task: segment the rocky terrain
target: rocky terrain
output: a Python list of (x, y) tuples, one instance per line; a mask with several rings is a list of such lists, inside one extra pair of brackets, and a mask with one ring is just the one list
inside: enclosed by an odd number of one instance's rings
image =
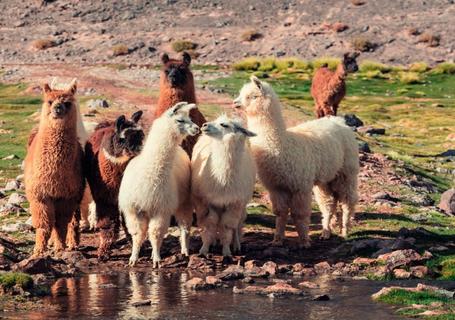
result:
[[(228, 64), (247, 56), (295, 56), (305, 59), (311, 59), (322, 56), (339, 56), (345, 51), (355, 49), (363, 51), (361, 58), (396, 64), (406, 64), (417, 61), (425, 61), (431, 64), (455, 59), (455, 5), (453, 0), (385, 0), (381, 1), (365, 0), (328, 0), (246, 1), (242, 0), (224, 1), (199, 0), (115, 1), (33, 0), (23, 1), (4, 0), (0, 2), (0, 64), (55, 63), (59, 62), (92, 64), (103, 63), (156, 64), (160, 53), (189, 49), (201, 64)], [(175, 43), (182, 40), (189, 43)]]

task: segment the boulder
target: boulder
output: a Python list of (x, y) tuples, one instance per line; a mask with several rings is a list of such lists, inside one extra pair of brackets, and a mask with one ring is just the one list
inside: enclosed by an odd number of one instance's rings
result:
[(216, 276), (221, 280), (224, 281), (236, 280), (243, 279), (245, 276), (245, 271), (243, 267), (236, 265), (231, 265)]
[(15, 192), (16, 193), (13, 193), (9, 196), (8, 201), (7, 203), (13, 205), (20, 205), (28, 200), (27, 199), (24, 195), (23, 195), (19, 193)]
[(438, 204), (439, 209), (446, 213), (446, 214), (455, 215), (455, 189), (453, 188), (446, 191), (441, 195), (441, 199), (439, 205)]
[(32, 230), (32, 228), (29, 224), (23, 223), (14, 223), (10, 224), (4, 225), (1, 227), (1, 231), (5, 232), (10, 233), (21, 231), (28, 231)]
[(319, 285), (313, 282), (308, 281), (304, 281), (300, 283), (299, 282), (298, 286), (301, 287), (313, 289), (319, 288)]
[(354, 114), (345, 114), (344, 117), (346, 124), (347, 125), (350, 127), (354, 127), (355, 128), (364, 126), (364, 125), (363, 121)]
[(326, 261), (324, 261), (319, 263), (318, 263), (314, 265), (314, 270), (315, 270), (317, 274), (322, 274), (330, 272), (331, 268), (330, 264)]
[(262, 269), (270, 275), (273, 276), (278, 272), (278, 266), (275, 262), (271, 261), (267, 261), (262, 267)]
[(247, 286), (246, 288), (242, 289), (235, 287), (233, 289), (233, 293), (239, 294), (250, 293), (262, 295), (267, 295), (273, 297), (280, 296), (299, 295), (303, 295), (304, 291), (300, 289), (296, 288), (289, 284), (284, 282), (279, 282), (272, 285), (266, 287), (252, 286)]
[(30, 274), (54, 273), (54, 265), (59, 262), (53, 259), (49, 256), (42, 257), (32, 257), (23, 260), (15, 265), (14, 268), (15, 270)]
[(376, 259), (379, 261), (385, 263), (390, 269), (394, 269), (401, 266), (408, 266), (427, 259), (414, 250), (412, 249), (405, 249), (403, 250), (398, 250), (388, 253), (381, 255)]
[(206, 283), (202, 278), (196, 277), (189, 280), (185, 283), (186, 287), (187, 287), (193, 290), (205, 290), (214, 288), (214, 285)]
[(6, 184), (4, 188), (3, 187), (3, 191), (10, 191), (19, 190), (21, 186), (20, 181), (14, 180), (9, 180)]
[(0, 215), (7, 215), (12, 213), (17, 214), (18, 214), (26, 211), (20, 206), (7, 203), (8, 204), (2, 205), (0, 207)]
[(409, 279), (411, 276), (411, 272), (407, 271), (404, 269), (395, 269), (393, 272), (395, 278), (398, 279)]

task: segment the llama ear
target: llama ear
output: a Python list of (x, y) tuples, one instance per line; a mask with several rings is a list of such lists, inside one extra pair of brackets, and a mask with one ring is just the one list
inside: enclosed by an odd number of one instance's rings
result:
[(191, 62), (191, 57), (185, 50), (182, 55), (183, 61), (187, 66), (189, 66)]
[(357, 51), (353, 53), (352, 56), (354, 59), (355, 59), (360, 56), (360, 52), (357, 52)]
[(252, 75), (250, 78), (251, 82), (259, 89), (262, 91), (262, 83), (256, 76)]
[(121, 132), (123, 124), (125, 123), (126, 119), (124, 115), (122, 115), (118, 117), (115, 122), (116, 131), (119, 132)]
[(176, 114), (179, 110), (183, 108), (183, 106), (187, 105), (187, 102), (179, 102), (169, 109), (167, 113), (170, 117)]
[(240, 132), (244, 135), (248, 137), (253, 137), (257, 135), (253, 132), (237, 124), (234, 124), (234, 127), (236, 132)]
[(77, 79), (73, 79), (70, 84), (68, 90), (67, 88), (67, 92), (73, 95), (76, 93), (77, 89)]
[(131, 120), (135, 123), (139, 123), (138, 122), (142, 116), (144, 111), (140, 110), (136, 112), (131, 116)]
[(165, 54), (162, 54), (161, 59), (162, 63), (165, 64), (168, 62), (169, 62), (170, 59), (167, 53), (163, 53)]
[(52, 91), (52, 90), (48, 83), (45, 83), (42, 88), (42, 89), (44, 93), (48, 93)]

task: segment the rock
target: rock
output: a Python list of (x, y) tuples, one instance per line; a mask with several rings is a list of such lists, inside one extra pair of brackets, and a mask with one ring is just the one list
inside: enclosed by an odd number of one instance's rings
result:
[(323, 295), (319, 295), (315, 296), (312, 300), (315, 301), (329, 301), (330, 299), (330, 297), (328, 295), (324, 294)]
[(354, 114), (345, 114), (344, 117), (344, 119), (346, 123), (349, 127), (355, 127), (353, 128), (361, 127), (364, 125), (363, 121)]
[(398, 279), (409, 279), (411, 276), (411, 272), (407, 271), (403, 269), (396, 269), (394, 270), (393, 271), (394, 277)]
[(101, 108), (109, 108), (109, 105), (107, 101), (103, 99), (92, 99), (88, 101), (87, 104), (88, 109), (91, 110)]
[(188, 266), (189, 269), (206, 269), (204, 270), (210, 269), (214, 269), (215, 267), (215, 261), (202, 257), (198, 255), (191, 255), (189, 259)]
[(13, 193), (9, 196), (8, 201), (7, 203), (11, 205), (20, 205), (28, 200), (27, 199), (24, 195), (14, 192), (16, 193)]
[(44, 257), (38, 257), (36, 258), (32, 257), (23, 260), (14, 266), (14, 269), (25, 273), (32, 274), (37, 274), (48, 273), (54, 270), (53, 267), (56, 263), (49, 255)]
[(7, 156), (3, 158), (1, 159), (3, 160), (10, 160), (19, 159), (19, 157), (17, 155), (13, 154)]
[(296, 276), (315, 276), (317, 275), (315, 269), (313, 268), (305, 267), (303, 264), (299, 263), (295, 263), (293, 267), (293, 275)]
[(441, 195), (441, 199), (439, 205), (438, 203), (438, 208), (444, 212), (451, 215), (455, 215), (455, 189), (453, 188), (446, 191)]
[(319, 285), (313, 282), (307, 281), (305, 281), (300, 283), (299, 282), (298, 286), (306, 288), (314, 289), (319, 288)]
[(397, 250), (390, 253), (387, 253), (379, 256), (377, 260), (386, 263), (389, 268), (394, 269), (401, 266), (408, 266), (416, 262), (420, 262), (426, 259), (418, 253), (412, 249), (406, 249), (404, 250)]
[(182, 254), (175, 254), (173, 255), (168, 257), (164, 259), (160, 262), (160, 267), (170, 268), (174, 268), (187, 267), (189, 262), (189, 258), (186, 256)]
[(367, 142), (361, 141), (358, 142), (359, 146), (359, 151), (365, 153), (371, 153), (371, 150)]
[(373, 134), (380, 135), (384, 135), (385, 133), (385, 129), (383, 128), (375, 128), (371, 126), (364, 126), (357, 128), (357, 130), (360, 133), (368, 135), (375, 135)]
[(375, 200), (384, 200), (393, 202), (397, 202), (400, 200), (392, 196), (386, 192), (381, 191), (381, 192), (376, 193), (371, 197)]
[(425, 195), (417, 195), (412, 197), (411, 200), (415, 205), (420, 206), (430, 206), (434, 205), (435, 201), (430, 197), (428, 195), (424, 194)]
[(441, 246), (442, 245), (438, 246), (434, 246), (429, 248), (429, 251), (432, 252), (441, 252), (449, 250), (449, 248), (445, 246)]
[(216, 276), (221, 280), (224, 281), (236, 280), (245, 278), (244, 269), (244, 268), (240, 266), (236, 265), (231, 265), (226, 269)]
[(276, 263), (272, 261), (269, 261), (265, 263), (264, 264), (262, 267), (263, 270), (269, 274), (273, 276), (277, 273), (278, 269), (278, 267)]
[(185, 283), (186, 287), (187, 287), (193, 290), (205, 290), (213, 288), (215, 286), (206, 283), (202, 278), (196, 277), (189, 280)]
[(20, 182), (16, 180), (11, 180), (9, 181), (8, 181), (3, 189), (3, 191), (10, 191), (19, 190), (21, 186)]
[(245, 262), (244, 266), (245, 270), (247, 270), (248, 271), (254, 269), (252, 268), (258, 267), (258, 262), (255, 260), (249, 260)]
[(322, 274), (327, 273), (329, 272), (331, 268), (330, 264), (326, 261), (325, 261), (318, 263), (314, 265), (314, 270), (315, 270), (317, 274)]
[(23, 223), (14, 223), (10, 224), (4, 225), (1, 227), (1, 231), (9, 233), (12, 233), (22, 231), (28, 231), (32, 230), (32, 227), (30, 225)]
[(428, 275), (429, 271), (428, 267), (424, 266), (416, 266), (410, 268), (410, 272), (413, 277), (421, 279), (426, 277)]
[(352, 242), (352, 245), (350, 250), (350, 254), (354, 255), (355, 254), (360, 254), (364, 252), (370, 252), (378, 248), (378, 245), (380, 241), (379, 239), (363, 239), (361, 240), (357, 240)]
[(280, 282), (266, 287), (248, 286), (244, 289), (240, 289), (234, 286), (233, 292), (237, 294), (250, 293), (258, 294), (263, 295), (267, 295), (273, 297), (281, 296), (298, 295), (303, 295), (304, 291), (300, 289), (294, 287), (284, 282)]
[(256, 266), (255, 266), (246, 271), (245, 269), (245, 275), (249, 277), (256, 278), (266, 278), (270, 276), (270, 273), (260, 267)]
[(218, 286), (222, 284), (222, 281), (218, 278), (215, 276), (206, 276), (205, 281), (208, 285)]
[(140, 300), (142, 301), (133, 302), (131, 305), (134, 307), (147, 306), (151, 305), (152, 301), (150, 300)]
[(25, 212), (25, 211), (22, 207), (18, 205), (14, 205), (10, 204), (6, 203), (8, 204), (2, 205), (0, 207), (0, 215), (16, 214), (17, 215), (21, 213), (21, 212)]
[(24, 181), (24, 174), (19, 174), (16, 178), (17, 181), (22, 182)]
[(353, 264), (361, 265), (370, 266), (376, 263), (376, 259), (360, 257), (357, 258), (353, 260)]
[(437, 155), (439, 157), (455, 157), (455, 149), (451, 149), (447, 150)]
[(380, 266), (374, 269), (373, 276), (377, 278), (385, 278), (389, 276), (391, 272), (391, 269), (387, 266)]
[(63, 251), (61, 258), (68, 264), (74, 265), (81, 261), (85, 260), (85, 258), (82, 252), (78, 251), (65, 251), (64, 253)]
[(0, 191), (0, 199), (2, 199), (6, 197), (6, 194), (4, 192)]
[(250, 284), (255, 283), (255, 280), (251, 277), (248, 276), (246, 277), (242, 280), (242, 282)]
[(293, 266), (288, 264), (283, 264), (278, 266), (278, 271), (276, 271), (280, 274), (284, 274), (292, 272)]

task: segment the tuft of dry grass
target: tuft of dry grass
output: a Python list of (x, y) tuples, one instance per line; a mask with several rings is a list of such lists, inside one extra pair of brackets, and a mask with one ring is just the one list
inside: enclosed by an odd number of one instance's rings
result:
[(399, 81), (404, 84), (415, 84), (422, 83), (422, 79), (419, 73), (415, 72), (400, 72), (399, 75)]
[(246, 41), (250, 42), (254, 41), (263, 37), (263, 35), (255, 30), (248, 30), (241, 34), (241, 39), (242, 41)]
[(52, 47), (56, 46), (56, 42), (50, 39), (39, 39), (34, 41), (33, 41), (32, 45), (35, 49), (40, 50), (45, 50)]
[(195, 50), (198, 46), (198, 44), (191, 41), (185, 40), (176, 40), (171, 44), (172, 48), (174, 51), (179, 53), (179, 52)]
[(428, 71), (430, 68), (427, 63), (423, 62), (415, 62), (409, 65), (409, 71), (413, 72), (422, 73)]
[(425, 32), (419, 36), (418, 43), (425, 43), (430, 47), (438, 47), (440, 43), (440, 36), (429, 32)]
[(370, 40), (364, 37), (355, 37), (357, 38), (353, 38), (351, 44), (354, 50), (364, 52), (370, 51), (374, 51), (377, 46), (377, 44), (376, 44)]
[(120, 45), (117, 45), (112, 48), (113, 56), (119, 56), (126, 55), (130, 53), (130, 49), (126, 45), (122, 44), (118, 44)]
[(356, 6), (361, 6), (365, 4), (367, 2), (363, 0), (351, 0), (351, 3)]

